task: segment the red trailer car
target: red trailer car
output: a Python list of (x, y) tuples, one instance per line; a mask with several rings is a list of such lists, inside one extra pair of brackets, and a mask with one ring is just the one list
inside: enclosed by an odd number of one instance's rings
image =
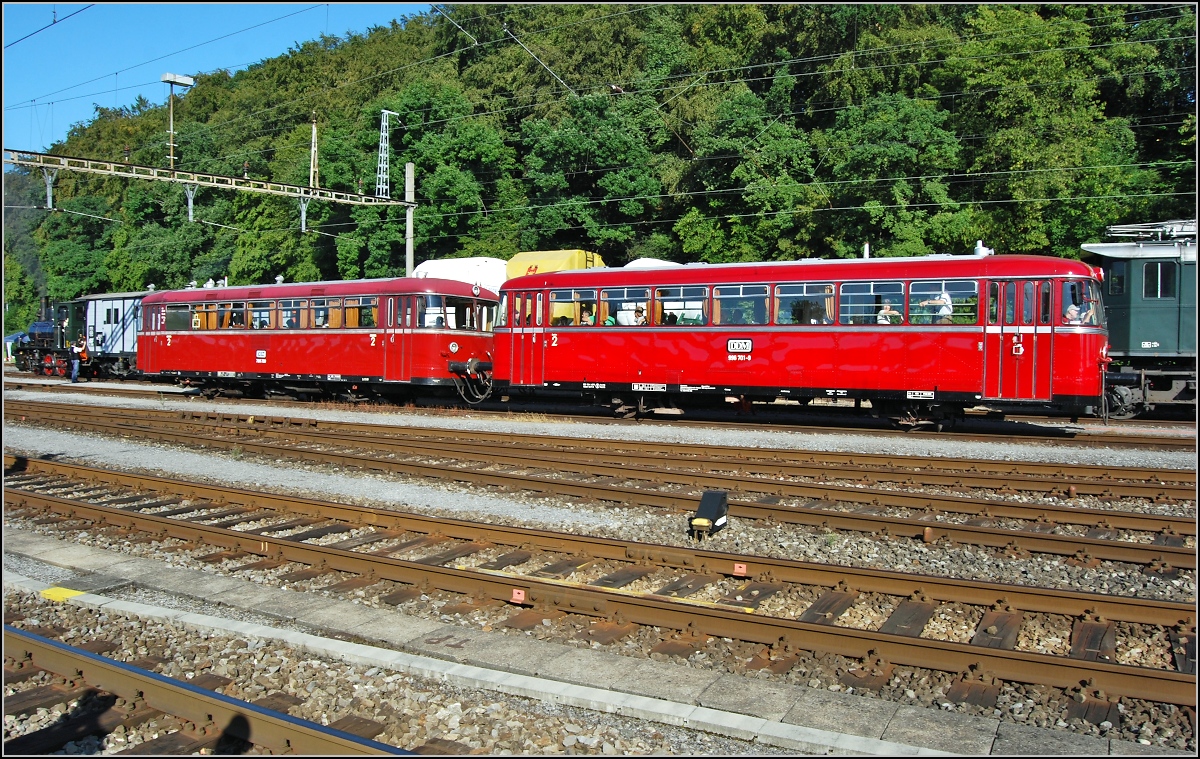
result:
[(839, 398), (868, 400), (873, 411), (907, 424), (951, 419), (974, 406), (1100, 413), (1107, 345), (1098, 269), (1076, 261), (1049, 257), (978, 254), (972, 255), (708, 265), (632, 270), (613, 268), (558, 272), (513, 278), (503, 285), (495, 340), (494, 379), (496, 392), (518, 395), (578, 394), (621, 411), (676, 410), (682, 405), (744, 400)]
[(139, 366), (146, 375), (175, 379), (214, 394), (277, 394), (303, 398), (328, 397), (356, 400), (407, 396), (464, 393), (471, 396), (486, 395), (497, 295), (478, 286), (442, 279), (397, 278), (189, 289), (151, 293), (142, 300), (143, 317), (138, 342)]

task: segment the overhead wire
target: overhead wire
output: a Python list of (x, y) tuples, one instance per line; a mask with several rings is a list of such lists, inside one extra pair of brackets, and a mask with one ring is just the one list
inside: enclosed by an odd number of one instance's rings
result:
[(24, 36), (19, 39), (5, 45), (3, 49), (7, 49), (41, 32), (67, 20), (80, 13), (94, 7), (95, 4), (90, 4), (60, 19), (55, 18), (51, 23)]
[[(338, 85), (335, 88), (363, 82), (390, 73), (394, 73), (424, 63), (429, 63), (454, 53), (459, 52), (459, 50), (455, 50), (448, 54), (439, 55), (432, 58), (402, 67), (400, 67), (376, 74), (369, 77), (365, 77), (354, 82)], [(782, 64), (796, 62), (806, 61), (810, 62), (814, 59), (810, 58), (808, 59), (791, 59), (788, 61), (776, 61), (760, 64), (756, 64), (754, 68), (766, 66), (772, 66), (777, 67)], [(520, 108), (527, 108), (535, 106), (519, 106), (512, 109), (504, 109), (504, 111), (496, 111), (480, 113), (472, 113), (471, 115), (459, 118), (465, 119), (476, 118), (481, 116), (494, 115), (501, 113), (508, 110), (516, 110)], [(267, 112), (292, 104), (296, 104), (302, 102), (307, 98), (292, 100), (287, 103), (277, 104), (268, 109), (265, 109), (254, 112), (259, 114)], [(707, 72), (700, 76), (706, 76), (710, 73), (723, 73), (727, 71), (746, 71), (749, 67), (738, 67), (734, 69), (728, 69), (717, 72)], [(273, 150), (277, 151), (289, 147), (299, 147), (299, 144), (290, 146), (275, 146), (262, 152), (267, 152)], [(877, 66), (873, 68), (885, 69), (892, 66), (911, 65), (917, 65), (912, 63), (907, 64), (890, 64)], [(230, 124), (245, 118), (249, 118), (252, 113), (235, 118), (223, 124)], [(743, 80), (727, 80), (723, 82), (717, 82), (712, 84), (712, 86), (735, 83)], [(834, 72), (802, 72), (806, 75), (827, 75)], [(735, 192), (744, 190), (744, 188), (728, 188), (719, 192)], [(867, 55), (875, 51), (851, 51), (856, 55)], [(838, 108), (822, 109), (822, 112), (834, 111), (853, 106), (842, 106)], [(452, 120), (447, 119), (436, 122), (430, 122), (430, 125), (448, 123)], [(282, 131), (285, 129), (290, 129), (295, 127), (281, 127), (275, 130), (262, 130), (268, 133), (272, 131)], [(1133, 44), (1133, 42), (1127, 41), (1119, 41), (1110, 44)], [(619, 199), (605, 199), (609, 202), (618, 202)], [(885, 181), (900, 181), (893, 178)], [(770, 77), (762, 77), (758, 80), (764, 80)], [(1054, 83), (1044, 83), (1046, 87)], [(1106, 77), (1097, 77), (1094, 79), (1102, 79)], [(1155, 73), (1153, 72), (1137, 72), (1140, 73)], [(898, 50), (903, 46), (896, 46)], [(634, 9), (637, 10), (643, 10), (646, 8)], [(1031, 54), (1038, 51), (1029, 51)], [(213, 126), (222, 126), (222, 124), (218, 124)], [(1128, 72), (1124, 72), (1124, 75), (1128, 75)], [(508, 210), (506, 209), (494, 209), (497, 210)], [(1087, 46), (1089, 47), (1100, 47), (1098, 46)], [(1012, 53), (1008, 53), (1005, 55), (1012, 55)], [(1135, 41), (1138, 42), (1146, 42), (1144, 41)], [(589, 21), (595, 20), (591, 18)], [(584, 23), (582, 22), (574, 22), (577, 23)], [(962, 44), (960, 39), (959, 44)], [(691, 74), (686, 75), (691, 77)]]

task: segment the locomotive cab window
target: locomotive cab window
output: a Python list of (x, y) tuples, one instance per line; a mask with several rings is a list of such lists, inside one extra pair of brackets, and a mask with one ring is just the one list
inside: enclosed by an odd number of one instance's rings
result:
[(656, 289), (653, 324), (663, 326), (694, 325), (707, 324), (707, 288), (700, 286), (693, 287), (665, 287)]
[(1108, 293), (1111, 295), (1121, 295), (1125, 293), (1128, 276), (1128, 262), (1123, 260), (1114, 260), (1108, 273)]
[(1148, 299), (1176, 298), (1176, 265), (1172, 262), (1159, 261), (1143, 263), (1143, 298)]
[(768, 285), (726, 285), (713, 288), (713, 324), (740, 325), (757, 325), (768, 323)]

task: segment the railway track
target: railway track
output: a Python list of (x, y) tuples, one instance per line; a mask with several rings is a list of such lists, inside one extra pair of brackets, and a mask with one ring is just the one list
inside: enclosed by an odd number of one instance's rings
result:
[[(209, 672), (189, 681), (175, 680), (151, 671), (163, 661), (145, 658), (129, 663), (104, 656), (116, 647), (103, 639), (76, 647), (10, 624), (23, 619), (6, 619), (4, 627), (4, 684), (18, 689), (4, 699), (7, 734), (9, 720), (56, 704), (78, 702), (70, 717), (5, 741), (4, 755), (47, 755), (63, 749), (67, 744), (92, 735), (111, 733), (119, 727), (128, 732), (154, 720), (157, 736), (136, 745), (132, 753), (188, 755), (223, 746), (226, 753), (244, 753), (250, 748), (269, 753), (295, 753), (303, 755), (368, 755), (413, 753), (362, 737), (373, 730), (358, 718), (326, 726), (296, 718), (277, 710), (279, 699), (270, 697), (255, 704), (223, 696), (216, 691), (231, 680)], [(374, 725), (373, 735), (383, 731), (383, 725)], [(54, 630), (36, 628), (53, 637)]]
[[(757, 644), (744, 666), (786, 672), (799, 658), (798, 651), (822, 652), (847, 658), (844, 681), (856, 688), (878, 687), (898, 665), (958, 674), (950, 699), (987, 704), (1004, 681), (1049, 685), (1069, 693), (1076, 716), (1099, 722), (1121, 696), (1195, 707), (1195, 622), (1194, 605), (823, 565), (450, 520), (6, 456), (5, 516), (66, 529), (101, 531), (116, 540), (149, 543), (159, 551), (186, 554), (234, 573), (253, 568), (282, 568), (281, 582), (329, 581), (319, 587), (330, 593), (369, 588), (389, 604), (401, 604), (435, 591), (458, 597), (442, 614), (496, 606), (514, 609), (508, 627), (535, 626), (573, 614), (589, 621), (581, 636), (607, 643), (649, 626), (675, 631), (656, 650), (677, 656), (702, 648), (715, 637)], [(932, 619), (946, 613), (972, 622), (969, 638), (941, 640), (924, 635)], [(1069, 649), (1021, 638), (1034, 628), (1058, 628)], [(838, 623), (860, 612), (862, 603), (875, 610), (861, 628)], [(1130, 659), (1131, 642), (1160, 641), (1156, 659), (1145, 650)]]
[[(501, 417), (522, 413), (534, 413), (551, 421), (577, 421), (582, 417), (590, 422), (620, 426), (653, 424), (658, 422), (709, 429), (760, 429), (765, 425), (776, 431), (807, 432), (857, 432), (886, 437), (908, 437), (914, 431), (889, 428), (884, 421), (871, 419), (857, 412), (848, 417), (845, 409), (814, 409), (808, 412), (787, 410), (772, 415), (755, 416), (754, 421), (728, 421), (728, 414), (707, 414), (699, 411), (686, 418), (675, 416), (663, 418), (615, 419), (601, 411), (577, 408), (567, 413), (561, 413), (561, 405), (519, 405), (491, 404), (471, 408), (473, 414), (495, 414)], [(1046, 442), (1061, 445), (1159, 450), (1196, 450), (1195, 436), (1172, 435), (1181, 425), (1162, 425), (1165, 435), (1123, 433), (1119, 429), (1125, 425), (1111, 421), (1112, 431), (1064, 427), (1059, 424), (1037, 424), (1055, 421), (1033, 417), (1020, 417), (1021, 421), (997, 420), (985, 415), (970, 415), (963, 426), (980, 428), (980, 432), (948, 431), (915, 434), (936, 434), (938, 439), (968, 441)], [(152, 383), (126, 387), (89, 387), (90, 383), (74, 384), (32, 382), (6, 377), (5, 385), (7, 389), (34, 391), (61, 391), (84, 395), (90, 393), (140, 398), (159, 398), (165, 394)], [(266, 403), (283, 408), (313, 408), (315, 403), (302, 401), (222, 398), (222, 403), (262, 405)], [(422, 408), (422, 413), (462, 415), (463, 409)], [(821, 416), (821, 421), (816, 424), (795, 420), (798, 413)], [(172, 393), (184, 398), (201, 398), (201, 394), (188, 395)], [(1196, 430), (1194, 424), (1183, 429)]]
[[(730, 494), (729, 513), (733, 517), (880, 534), (932, 542), (943, 541), (1065, 556), (1084, 564), (1107, 560), (1143, 565), (1167, 574), (1195, 567), (1196, 522), (1193, 518), (994, 498), (992, 491), (1055, 494), (1067, 500), (1088, 493), (1111, 500), (1130, 498), (1150, 503), (1194, 500), (1194, 472), (1137, 469), (1119, 473), (1095, 467), (1044, 466), (1031, 476), (1017, 473), (1012, 464), (786, 451), (766, 451), (658, 444), (643, 448), (631, 443), (473, 433), (465, 443), (461, 433), (235, 414), (135, 410), (15, 401), (6, 404), (5, 415), (79, 429), (163, 441), (192, 448), (219, 447), (228, 450), (460, 482), (694, 513), (705, 491), (720, 490)], [(931, 485), (986, 494), (931, 493), (912, 489)]]

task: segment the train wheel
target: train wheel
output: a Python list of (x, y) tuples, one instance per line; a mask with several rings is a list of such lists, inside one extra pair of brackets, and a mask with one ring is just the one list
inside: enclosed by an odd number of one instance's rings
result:
[(66, 376), (67, 372), (67, 365), (65, 359), (61, 359), (52, 354), (46, 354), (42, 359), (42, 373), (46, 376)]

